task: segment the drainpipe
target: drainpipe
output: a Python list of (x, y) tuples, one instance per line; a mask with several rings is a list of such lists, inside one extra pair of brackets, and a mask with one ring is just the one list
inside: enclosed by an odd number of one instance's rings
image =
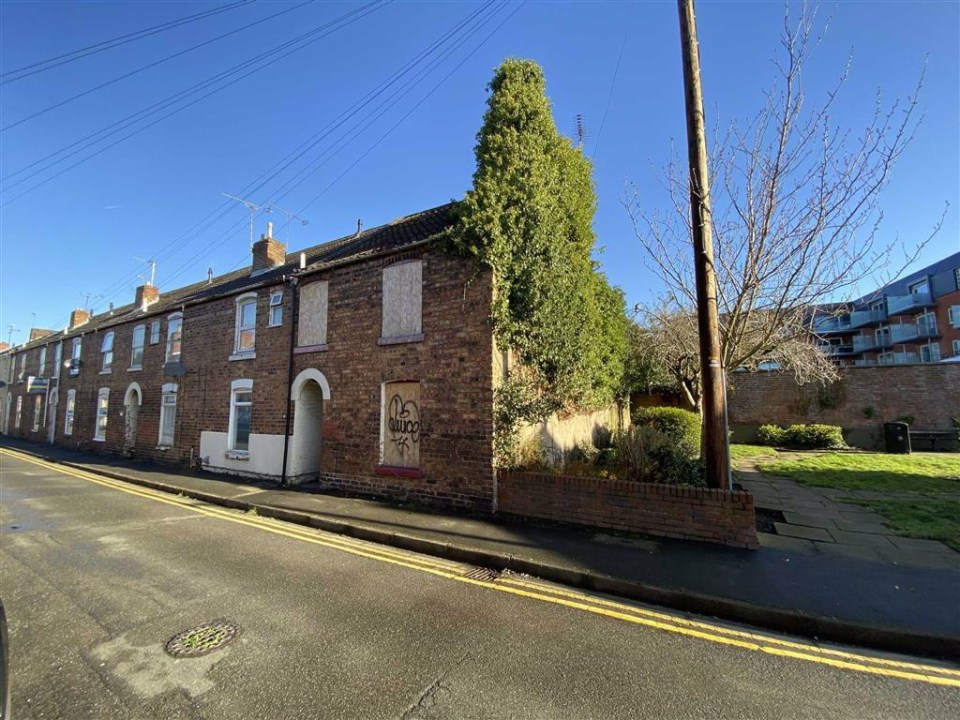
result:
[(287, 485), (287, 469), (290, 433), (292, 402), (291, 396), (295, 341), (294, 326), (297, 318), (298, 306), (297, 277), (292, 277), (288, 280), (291, 290), (292, 299), (291, 305), (290, 332), (287, 381), (286, 386), (286, 403), (285, 426), (281, 481), (281, 486)]

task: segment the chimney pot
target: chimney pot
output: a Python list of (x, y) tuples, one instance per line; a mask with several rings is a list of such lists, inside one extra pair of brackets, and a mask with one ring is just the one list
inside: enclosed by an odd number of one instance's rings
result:
[(70, 318), (69, 329), (70, 331), (88, 322), (90, 318), (90, 313), (85, 309), (76, 309), (71, 312)]
[(358, 236), (361, 234), (363, 225), (362, 224), (362, 219), (358, 219), (357, 222), (357, 227), (356, 236)]

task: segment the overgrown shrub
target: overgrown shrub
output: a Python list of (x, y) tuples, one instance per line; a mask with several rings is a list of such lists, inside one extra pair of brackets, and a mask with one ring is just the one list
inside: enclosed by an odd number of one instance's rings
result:
[(666, 436), (674, 443), (677, 451), (684, 457), (695, 458), (699, 456), (700, 450), (701, 426), (700, 416), (696, 413), (679, 408), (665, 407), (640, 408), (634, 415), (633, 423), (638, 426), (649, 426), (653, 427)]
[(757, 438), (759, 444), (800, 449), (825, 449), (846, 447), (840, 426), (817, 424), (796, 424), (785, 428), (774, 425), (766, 425), (758, 427)]
[(689, 447), (685, 448), (669, 435), (651, 424), (640, 424), (632, 427), (617, 436), (616, 447), (618, 464), (621, 469), (619, 476), (624, 479), (642, 482), (651, 482), (705, 486), (705, 469), (699, 458), (689, 456)]
[(817, 449), (840, 448), (846, 447), (842, 433), (842, 428), (838, 426), (819, 424), (810, 424), (808, 425), (790, 425), (785, 432), (785, 443), (788, 447), (808, 449)]
[(784, 429), (776, 425), (761, 425), (757, 431), (757, 441), (759, 445), (776, 446), (782, 446), (784, 443)]

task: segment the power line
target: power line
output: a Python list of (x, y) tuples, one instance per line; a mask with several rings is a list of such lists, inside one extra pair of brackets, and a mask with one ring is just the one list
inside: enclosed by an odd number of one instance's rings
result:
[[(344, 177), (366, 157), (437, 90), (508, 21), (526, 4), (525, 0), (517, 6), (515, 10), (488, 35), (423, 97), (353, 163), (334, 180), (325, 187), (323, 191), (296, 213), (299, 214), (307, 207), (328, 191)], [(220, 246), (228, 239), (231, 229), (219, 236), (219, 242), (209, 244), (202, 250), (194, 255), (176, 269), (173, 274), (165, 279), (172, 280), (181, 275), (192, 266), (196, 259)], [(506, 5), (505, 4), (495, 9), (493, 13), (481, 22), (479, 26), (470, 31), (467, 39), (475, 33)], [(304, 178), (291, 187), (276, 195), (269, 202), (277, 202), (292, 190), (303, 182)], [(368, 122), (345, 144), (335, 151), (334, 155), (344, 148), (372, 123)], [(461, 40), (454, 49), (459, 48), (466, 40)], [(372, 118), (374, 121), (383, 115), (385, 111)], [(449, 51), (444, 58), (450, 55)]]
[[(165, 108), (173, 105), (222, 79), (236, 74), (252, 64), (298, 43), (303, 43), (246, 73), (177, 108), (155, 120), (142, 126), (37, 183), (0, 205), (4, 207), (85, 162), (147, 129), (267, 67), (376, 11), (394, 0), (375, 0), (366, 5), (301, 35), (294, 39), (216, 76), (127, 117), (68, 146), (5, 177), (4, 181), (27, 170), (31, 167), (97, 135), (112, 127), (122, 125), (97, 139), (84, 145), (13, 183), (8, 185), (8, 189), (19, 185), (112, 136)], [(332, 28), (316, 37), (308, 38), (342, 21), (342, 26)]]
[(611, 83), (605, 108), (597, 134), (591, 158), (595, 163), (599, 144), (605, 122), (611, 103), (628, 36), (629, 29), (635, 4), (635, 2), (631, 2), (627, 20), (624, 26), (624, 34), (620, 48), (618, 57)]
[[(482, 7), (473, 11), (393, 73), (372, 90), (294, 149), (239, 192), (245, 196), (251, 195), (263, 187), (354, 115), (372, 102), (427, 58), (470, 23), (476, 16), (485, 11), (494, 3), (490, 0)], [(157, 260), (161, 261), (172, 256), (193, 239), (209, 229), (231, 213), (232, 203), (224, 202), (221, 206), (154, 255)], [(118, 290), (131, 281), (128, 274), (112, 284), (102, 293), (106, 297), (113, 297)]]
[(294, 6), (270, 15), (175, 53), (116, 77), (65, 99), (0, 128), (0, 133), (4, 132), (70, 103), (78, 99), (147, 70), (233, 35), (298, 9), (315, 1), (308, 0)]
[(514, 17), (528, 0), (522, 0), (513, 11), (443, 78), (415, 105), (392, 126), (351, 165), (317, 195), (296, 212), (303, 212), (330, 189), (366, 157), (430, 97), (471, 57), (510, 20)]
[(95, 54), (187, 24), (250, 4), (256, 0), (239, 0), (239, 1), (137, 31), (37, 62), (0, 74), (0, 78), (9, 78), (1, 81), (1, 86)]

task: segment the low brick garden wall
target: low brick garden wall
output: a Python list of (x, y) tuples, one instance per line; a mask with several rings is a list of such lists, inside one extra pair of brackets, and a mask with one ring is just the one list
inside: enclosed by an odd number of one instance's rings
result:
[(756, 549), (758, 545), (753, 497), (748, 492), (711, 489), (514, 471), (500, 471), (498, 475), (498, 512), (508, 514), (674, 538), (698, 540), (736, 547)]

